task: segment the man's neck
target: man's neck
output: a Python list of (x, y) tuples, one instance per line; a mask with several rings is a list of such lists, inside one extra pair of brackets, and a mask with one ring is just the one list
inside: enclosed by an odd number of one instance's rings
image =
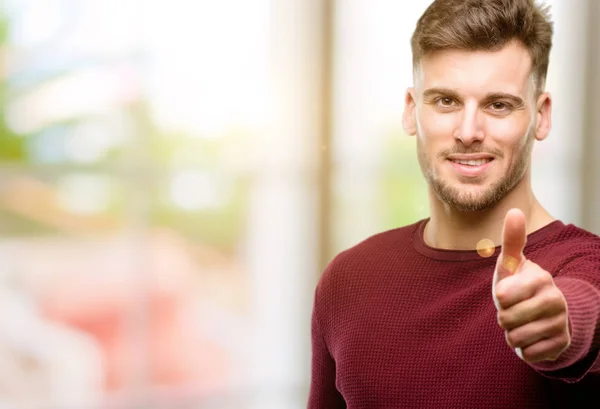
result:
[(483, 211), (475, 212), (459, 212), (439, 200), (434, 193), (430, 192), (430, 205), (431, 217), (425, 228), (424, 239), (429, 246), (442, 249), (463, 250), (474, 250), (483, 239), (491, 240), (496, 246), (501, 244), (504, 219), (508, 210), (512, 208), (519, 208), (524, 212), (527, 222), (527, 235), (551, 223), (554, 219), (541, 205), (534, 196), (527, 176), (524, 180), (494, 207)]

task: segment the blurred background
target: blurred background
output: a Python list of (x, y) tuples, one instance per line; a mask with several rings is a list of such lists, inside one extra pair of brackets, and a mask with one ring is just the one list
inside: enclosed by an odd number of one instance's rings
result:
[[(1, 0), (0, 33), (0, 408), (244, 409), (249, 408), (297, 409), (305, 407), (310, 375), (310, 316), (314, 287), (325, 265), (338, 252), (379, 231), (414, 222), (428, 215), (426, 192), (415, 155), (415, 140), (402, 134), (401, 117), (405, 89), (412, 84), (409, 39), (417, 20), (431, 1), (362, 0)], [(534, 152), (534, 191), (555, 217), (600, 234), (600, 152), (599, 61), (600, 33), (595, 23), (600, 17), (600, 2), (593, 0), (554, 0), (555, 42), (547, 85), (554, 96), (554, 127), (549, 139), (537, 145)]]

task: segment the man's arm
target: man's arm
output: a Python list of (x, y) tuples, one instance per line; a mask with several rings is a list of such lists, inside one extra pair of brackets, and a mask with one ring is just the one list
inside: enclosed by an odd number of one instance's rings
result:
[(580, 279), (566, 276), (554, 278), (555, 284), (562, 292), (567, 302), (571, 340), (569, 347), (554, 361), (541, 361), (530, 365), (542, 374), (548, 377), (562, 379), (568, 382), (577, 382), (589, 373), (600, 373), (600, 361), (599, 357), (600, 345), (600, 289), (590, 282)]
[(345, 401), (336, 387), (336, 373), (335, 362), (330, 354), (321, 331), (318, 315), (317, 297), (315, 297), (315, 301), (313, 309), (311, 328), (312, 352), (312, 365), (310, 389), (307, 409), (346, 409)]
[(498, 323), (506, 332), (507, 343), (514, 348), (517, 355), (533, 368), (545, 376), (571, 382), (577, 382), (590, 372), (600, 372), (600, 361), (598, 357), (600, 346), (600, 242), (585, 242), (566, 258), (564, 263), (552, 274), (523, 256), (523, 249), (525, 245), (525, 220), (522, 212), (510, 210), (505, 220), (502, 251), (494, 275), (493, 290), (494, 300), (498, 309)]

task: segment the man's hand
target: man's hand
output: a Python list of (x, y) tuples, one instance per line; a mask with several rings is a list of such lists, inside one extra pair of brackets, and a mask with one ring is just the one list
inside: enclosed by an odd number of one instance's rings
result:
[(507, 213), (504, 223), (502, 247), (494, 273), (492, 291), (497, 310), (498, 323), (505, 331), (507, 342), (524, 361), (531, 363), (547, 360), (555, 361), (570, 344), (571, 339), (569, 329), (567, 303), (562, 293), (556, 286), (551, 274), (533, 262), (525, 259), (523, 252), (526, 242), (526, 224), (524, 214), (518, 209), (511, 209)]

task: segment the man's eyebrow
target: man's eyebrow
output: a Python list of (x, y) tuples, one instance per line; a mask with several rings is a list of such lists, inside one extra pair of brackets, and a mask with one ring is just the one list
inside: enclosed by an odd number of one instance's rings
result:
[(452, 98), (456, 99), (460, 99), (459, 95), (458, 94), (455, 90), (447, 88), (431, 88), (426, 90), (422, 93), (424, 98), (429, 98), (436, 95), (441, 95)]

